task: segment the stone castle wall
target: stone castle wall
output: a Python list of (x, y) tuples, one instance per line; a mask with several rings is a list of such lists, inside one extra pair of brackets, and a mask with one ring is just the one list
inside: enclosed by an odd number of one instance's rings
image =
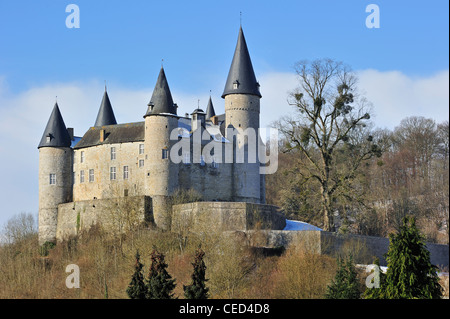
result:
[(284, 217), (276, 206), (239, 202), (195, 202), (186, 204), (174, 205), (172, 208), (172, 230), (183, 229), (188, 229), (193, 232), (198, 232), (213, 231), (217, 232), (226, 231), (244, 231), (252, 229), (282, 229), (286, 226)]
[[(196, 233), (211, 232), (223, 232), (236, 236), (242, 240), (242, 244), (254, 247), (279, 248), (293, 247), (297, 249), (302, 249), (319, 254), (329, 255), (334, 257), (352, 254), (356, 263), (369, 264), (373, 263), (375, 258), (379, 258), (381, 266), (386, 266), (385, 256), (389, 247), (389, 238), (347, 234), (343, 235), (322, 231), (287, 231), (283, 230), (286, 224), (285, 218), (276, 206), (238, 202), (195, 202), (184, 204), (174, 205), (170, 214), (165, 217), (164, 223), (170, 223), (169, 230), (176, 232), (192, 232)], [(152, 198), (145, 196), (136, 196), (113, 199), (104, 199), (90, 200), (60, 204), (58, 208), (56, 235), (58, 241), (75, 236), (97, 224), (107, 229), (110, 234), (117, 235), (144, 222), (154, 223), (158, 217), (153, 213), (153, 205), (159, 201), (158, 197)], [(442, 267), (449, 267), (449, 246), (427, 243), (427, 248), (430, 252), (432, 264)]]
[[(142, 142), (131, 142), (127, 143), (106, 144), (74, 150), (74, 162), (73, 169), (75, 180), (73, 187), (73, 200), (78, 201), (91, 200), (95, 198), (99, 199), (129, 196), (140, 196), (144, 195), (144, 183), (145, 171), (144, 166), (140, 166), (140, 161), (145, 161), (145, 155), (139, 153), (140, 146), (145, 144)], [(94, 181), (90, 180), (89, 171), (92, 169), (94, 173)], [(112, 176), (111, 168), (115, 169), (115, 176)], [(81, 180), (82, 171), (84, 175), (84, 181)], [(112, 156), (112, 148), (114, 151), (113, 159)]]
[(56, 233), (57, 240), (60, 241), (80, 234), (83, 230), (87, 230), (94, 225), (100, 225), (108, 230), (109, 233), (116, 235), (120, 234), (146, 221), (153, 222), (152, 207), (152, 199), (147, 196), (135, 196), (133, 197), (126, 197), (110, 199), (101, 199), (80, 201), (61, 204), (58, 207), (58, 211)]
[[(384, 255), (388, 252), (389, 246), (389, 239), (382, 237), (368, 236), (349, 234), (345, 235), (322, 231), (301, 231), (267, 230), (251, 230), (244, 233), (251, 246), (275, 248), (282, 247), (293, 247), (324, 255), (329, 255), (334, 257), (347, 255), (351, 252), (355, 262), (363, 264), (372, 264), (375, 258), (379, 258), (381, 266), (386, 266), (387, 263)], [(442, 268), (448, 268), (449, 264), (449, 245), (426, 243), (426, 247), (430, 252), (431, 263)]]

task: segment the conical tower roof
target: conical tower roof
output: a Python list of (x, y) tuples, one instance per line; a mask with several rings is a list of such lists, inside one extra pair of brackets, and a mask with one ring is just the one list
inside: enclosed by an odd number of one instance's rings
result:
[(101, 104), (94, 126), (98, 126), (113, 125), (117, 124), (116, 120), (111, 104), (111, 103), (105, 87), (105, 90)]
[(64, 122), (57, 103), (55, 103), (54, 107), (47, 124), (40, 142), (37, 148), (46, 147), (71, 147), (71, 138), (68, 132)]
[(212, 117), (216, 115), (215, 112), (212, 101), (211, 96), (210, 96), (207, 107), (206, 112), (206, 119), (210, 119)]
[(172, 97), (163, 67), (162, 66), (150, 101), (148, 104), (148, 108), (147, 113), (143, 116), (145, 117), (149, 115), (155, 114), (168, 113), (177, 115), (177, 108), (173, 101)]
[(256, 79), (251, 60), (244, 35), (242, 27), (240, 27), (238, 39), (232, 62), (223, 94), (222, 93), (222, 98), (230, 94), (249, 94), (261, 97), (259, 89), (259, 84)]

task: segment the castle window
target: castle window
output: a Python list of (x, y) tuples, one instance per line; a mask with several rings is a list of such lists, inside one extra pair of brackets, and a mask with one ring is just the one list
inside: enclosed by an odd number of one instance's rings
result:
[(80, 154), (80, 163), (83, 163), (84, 161), (84, 151), (81, 151)]
[(139, 144), (139, 154), (144, 154), (144, 144)]
[(89, 169), (89, 182), (94, 182), (94, 169)]
[(80, 183), (84, 183), (85, 179), (84, 170), (81, 170), (80, 173)]
[(116, 158), (116, 149), (115, 147), (111, 147), (111, 160), (115, 160)]
[(110, 180), (116, 180), (116, 167), (110, 167)]
[(49, 181), (50, 185), (55, 185), (56, 183), (56, 174), (50, 174), (49, 177)]
[(128, 179), (129, 175), (129, 171), (128, 166), (124, 166), (123, 169), (123, 177), (124, 181), (126, 179)]
[(144, 167), (144, 160), (139, 160), (139, 165), (140, 169), (142, 167)]
[(165, 147), (165, 149), (162, 149), (162, 159), (167, 159), (168, 157), (168, 151)]
[(239, 85), (239, 81), (237, 80), (233, 82), (233, 89), (238, 89)]

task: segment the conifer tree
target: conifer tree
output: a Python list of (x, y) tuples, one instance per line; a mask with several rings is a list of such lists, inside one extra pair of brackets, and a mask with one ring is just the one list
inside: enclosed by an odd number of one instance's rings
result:
[(375, 286), (371, 288), (367, 286), (367, 282), (366, 285), (366, 289), (363, 295), (364, 300), (365, 299), (381, 299), (382, 297), (382, 291), (381, 287), (384, 287), (385, 283), (385, 279), (386, 275), (382, 272), (380, 266), (380, 262), (378, 258), (376, 258), (374, 263), (377, 268), (378, 266), (377, 270), (373, 269), (378, 273), (373, 275), (380, 276), (377, 278), (374, 277), (369, 281), (374, 285), (376, 279), (378, 282), (378, 287)]
[[(138, 251), (137, 250), (136, 255), (135, 271), (133, 275), (130, 283), (126, 291), (130, 299), (145, 299), (147, 289), (144, 281), (144, 277), (142, 273), (143, 264), (140, 261), (140, 255)], [(106, 288), (106, 281), (105, 283), (105, 290)]]
[(344, 260), (339, 257), (337, 261), (338, 267), (335, 277), (331, 284), (327, 288), (327, 292), (325, 296), (328, 299), (359, 299), (360, 297), (359, 285), (357, 273), (354, 265), (352, 256), (351, 255)]
[(146, 299), (171, 299), (175, 296), (172, 292), (176, 286), (175, 281), (169, 274), (166, 269), (168, 265), (164, 261), (165, 256), (161, 253), (154, 249), (151, 255), (152, 264), (151, 265), (147, 282), (147, 290)]
[(398, 233), (390, 235), (390, 244), (388, 252), (386, 255), (387, 268), (385, 284), (381, 286), (381, 298), (396, 299), (412, 298), (429, 299), (441, 298), (442, 290), (437, 273), (437, 267), (431, 264), (430, 259), (430, 253), (426, 248), (423, 237), (419, 232), (416, 226), (415, 218), (411, 217), (405, 217)]
[(203, 250), (199, 248), (196, 252), (195, 261), (192, 263), (193, 267), (193, 272), (191, 277), (192, 279), (192, 284), (187, 286), (183, 286), (184, 294), (186, 299), (208, 299), (208, 294), (209, 288), (207, 288), (205, 284), (207, 280), (205, 277), (206, 267), (205, 262), (204, 264), (203, 258), (205, 254)]

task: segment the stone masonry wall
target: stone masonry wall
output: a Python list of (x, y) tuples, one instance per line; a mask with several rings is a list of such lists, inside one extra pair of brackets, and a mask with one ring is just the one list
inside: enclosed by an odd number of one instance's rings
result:
[[(272, 248), (281, 247), (294, 247), (307, 250), (313, 252), (333, 256), (343, 256), (351, 252), (356, 263), (369, 264), (373, 263), (375, 257), (379, 258), (381, 267), (387, 265), (384, 255), (388, 252), (389, 246), (389, 239), (382, 237), (355, 235), (350, 234), (342, 235), (334, 233), (322, 231), (295, 231), (273, 230), (261, 230), (259, 231), (246, 231), (245, 233), (250, 245), (262, 247), (268, 247)], [(437, 266), (449, 268), (449, 246), (445, 245), (426, 243), (427, 248), (430, 252), (431, 263)]]
[(83, 230), (87, 230), (92, 226), (98, 224), (108, 229), (108, 232), (114, 235), (122, 233), (135, 226), (144, 222), (153, 222), (152, 207), (152, 201), (150, 197), (146, 196), (135, 196), (133, 197), (125, 197), (113, 199), (102, 199), (73, 202), (58, 205), (58, 213), (56, 235), (58, 241), (77, 235)]
[(285, 226), (285, 219), (276, 206), (268, 205), (246, 203), (244, 202), (197, 202), (188, 204), (174, 205), (172, 208), (172, 230), (176, 231), (179, 227), (188, 228), (193, 232), (214, 231), (245, 231), (251, 229), (283, 229)]
[[(145, 161), (144, 154), (139, 154), (139, 145), (145, 143), (141, 142), (132, 142), (128, 143), (106, 144), (75, 150), (74, 153), (74, 170), (75, 181), (73, 187), (73, 200), (78, 201), (91, 200), (95, 198), (99, 199), (132, 196), (139, 196), (144, 195), (144, 178), (145, 172), (144, 167), (139, 165), (139, 161)], [(94, 180), (90, 182), (89, 175), (89, 169), (93, 169), (94, 175)], [(111, 168), (115, 168), (115, 179), (111, 179)], [(111, 158), (111, 150), (113, 147), (115, 151), (115, 159)], [(81, 172), (84, 171), (84, 181), (81, 181)], [(129, 172), (125, 173), (126, 166)]]

